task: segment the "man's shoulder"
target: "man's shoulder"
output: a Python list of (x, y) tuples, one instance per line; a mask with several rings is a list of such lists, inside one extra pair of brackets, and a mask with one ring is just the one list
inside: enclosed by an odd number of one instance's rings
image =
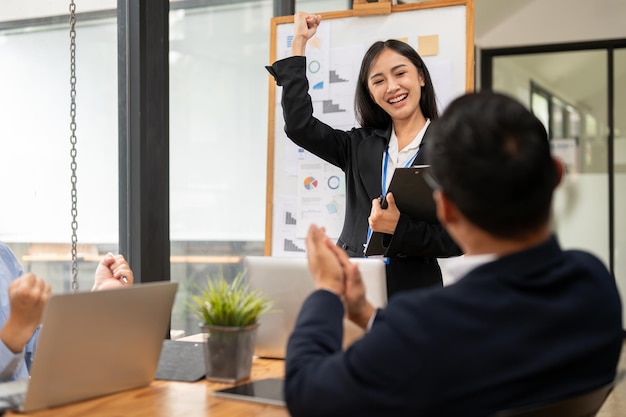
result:
[(0, 258), (3, 262), (12, 261), (12, 260), (17, 259), (12, 251), (4, 242), (0, 242)]
[(564, 256), (577, 261), (581, 263), (600, 268), (604, 270), (608, 273), (608, 270), (602, 260), (596, 255), (588, 251), (580, 249), (570, 249), (568, 250), (564, 250)]
[(11, 275), (17, 275), (21, 274), (21, 267), (18, 260), (12, 250), (4, 243), (0, 241), (0, 273), (2, 269), (9, 270)]
[[(604, 262), (599, 257), (592, 253), (584, 250), (566, 250), (564, 254), (567, 264), (572, 270), (572, 274), (580, 277), (589, 281), (595, 282), (599, 288), (604, 288), (605, 291), (618, 293), (618, 291), (615, 279)], [(599, 287), (596, 283), (600, 283)]]

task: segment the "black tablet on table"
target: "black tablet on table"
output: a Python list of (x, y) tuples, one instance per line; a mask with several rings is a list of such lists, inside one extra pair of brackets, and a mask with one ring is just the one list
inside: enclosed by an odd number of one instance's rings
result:
[(283, 391), (283, 379), (279, 378), (267, 378), (242, 384), (234, 387), (219, 390), (212, 392), (215, 396), (233, 399), (272, 405), (279, 406), (285, 406)]

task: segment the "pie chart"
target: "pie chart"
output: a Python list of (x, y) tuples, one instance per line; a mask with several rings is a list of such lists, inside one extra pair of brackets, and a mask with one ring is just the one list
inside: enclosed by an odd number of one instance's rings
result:
[(317, 187), (318, 183), (317, 179), (311, 176), (304, 178), (304, 185), (305, 189), (310, 190), (314, 189)]

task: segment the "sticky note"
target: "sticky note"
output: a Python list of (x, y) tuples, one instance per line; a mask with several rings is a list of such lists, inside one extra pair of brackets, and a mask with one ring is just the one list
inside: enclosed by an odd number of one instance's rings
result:
[(418, 53), (422, 56), (433, 56), (438, 54), (439, 44), (439, 35), (428, 35), (424, 36), (418, 36)]

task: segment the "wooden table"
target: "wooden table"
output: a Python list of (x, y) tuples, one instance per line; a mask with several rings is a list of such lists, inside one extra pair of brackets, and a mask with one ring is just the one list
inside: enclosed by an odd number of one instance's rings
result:
[[(158, 380), (154, 381), (147, 387), (131, 390), (94, 399), (41, 411), (27, 414), (36, 417), (52, 416), (57, 417), (179, 417), (245, 417), (251, 416), (274, 417), (288, 417), (287, 408), (217, 397), (213, 395), (212, 391), (232, 386), (228, 384), (210, 382), (203, 379), (194, 383)], [(253, 364), (251, 380), (284, 376), (284, 361), (255, 358)], [(6, 416), (16, 417), (25, 415), (15, 412), (7, 412)]]
[[(158, 380), (153, 382), (150, 386), (38, 412), (26, 414), (27, 416), (42, 417), (46, 416), (53, 417), (204, 417), (289, 417), (286, 408), (215, 397), (212, 391), (232, 386), (227, 384), (209, 382), (205, 380), (191, 383)], [(596, 417), (623, 417), (626, 409), (626, 379), (618, 383)], [(284, 376), (284, 361), (254, 358), (251, 380)], [(625, 341), (619, 366), (620, 372), (626, 372), (626, 343)], [(14, 412), (7, 412), (6, 416), (17, 417), (26, 415)]]

